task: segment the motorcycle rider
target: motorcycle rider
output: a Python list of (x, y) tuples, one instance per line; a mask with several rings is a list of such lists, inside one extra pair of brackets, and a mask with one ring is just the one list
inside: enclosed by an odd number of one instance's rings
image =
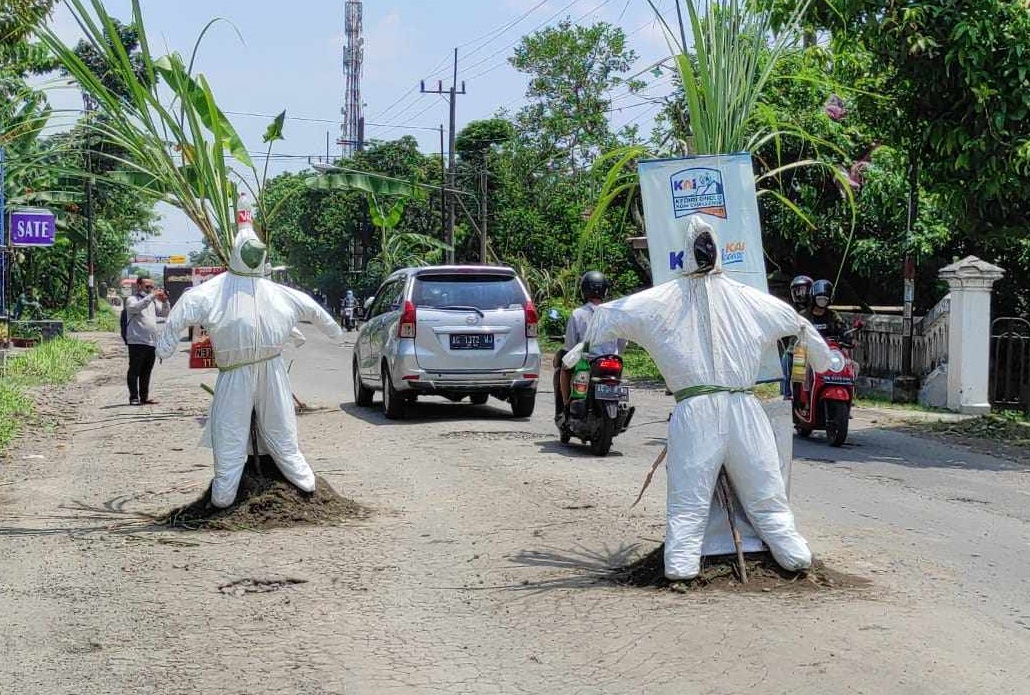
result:
[(808, 309), (802, 312), (803, 316), (810, 321), (824, 339), (831, 338), (841, 340), (846, 331), (846, 324), (837, 312), (830, 308), (834, 289), (833, 284), (829, 280), (821, 279), (814, 283), (811, 290), (812, 302)]
[[(559, 379), (562, 402), (564, 406), (564, 417), (568, 414), (571, 386), (571, 370), (560, 363), (562, 356), (582, 341), (597, 306), (603, 302), (610, 288), (610, 283), (602, 271), (592, 270), (584, 273), (580, 281), (580, 289), (584, 304), (574, 310), (567, 323), (563, 348), (555, 355), (554, 366), (561, 369)], [(590, 353), (584, 357), (589, 357), (608, 354), (617, 354), (625, 348), (626, 340), (616, 339), (601, 343), (590, 345)]]
[[(813, 279), (806, 275), (798, 275), (792, 281), (790, 287), (790, 296), (792, 304), (797, 312), (802, 315), (811, 306)], [(790, 400), (792, 396), (791, 377), (794, 349), (794, 340), (791, 338), (781, 358), (781, 365), (784, 376), (781, 388), (781, 394), (785, 400)]]
[[(350, 330), (353, 326), (357, 310), (358, 302), (351, 289), (347, 289), (345, 295), (341, 300), (342, 312), (347, 329)], [(346, 310), (351, 308), (351, 314), (348, 318)]]

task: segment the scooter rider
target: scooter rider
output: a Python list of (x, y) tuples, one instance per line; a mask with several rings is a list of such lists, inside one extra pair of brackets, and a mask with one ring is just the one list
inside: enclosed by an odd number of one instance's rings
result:
[[(348, 330), (353, 326), (355, 316), (357, 310), (358, 302), (351, 289), (348, 289), (341, 301), (343, 311), (341, 312), (344, 318), (344, 321)], [(351, 309), (351, 313), (350, 317), (347, 316), (346, 309)]]
[[(594, 313), (596, 307), (604, 301), (610, 288), (610, 283), (602, 271), (592, 270), (584, 273), (580, 281), (580, 292), (585, 303), (573, 311), (567, 323), (563, 349), (556, 354), (553, 366), (561, 368), (559, 380), (562, 400), (566, 414), (569, 406), (571, 386), (571, 370), (562, 365), (561, 359), (564, 354), (581, 342)], [(618, 339), (590, 346), (588, 357), (607, 354), (617, 354), (625, 348), (626, 340)]]
[(830, 308), (834, 289), (833, 284), (829, 280), (821, 279), (814, 283), (811, 290), (812, 302), (809, 308), (802, 312), (803, 316), (810, 321), (824, 339), (831, 338), (841, 340), (846, 331), (846, 324), (837, 312)]
[[(792, 304), (798, 313), (804, 315), (805, 311), (809, 309), (811, 302), (813, 279), (806, 275), (798, 275), (792, 281), (790, 287), (790, 296)], [(786, 400), (790, 400), (792, 396), (791, 379), (790, 380), (793, 362), (794, 340), (791, 338), (781, 358), (781, 366), (784, 377), (781, 388), (781, 394)]]

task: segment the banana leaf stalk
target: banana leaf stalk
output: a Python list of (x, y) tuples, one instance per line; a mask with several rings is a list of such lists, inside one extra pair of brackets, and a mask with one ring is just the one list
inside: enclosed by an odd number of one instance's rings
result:
[[(48, 25), (37, 29), (38, 37), (79, 86), (99, 106), (95, 116), (84, 125), (98, 137), (109, 141), (122, 155), (97, 153), (118, 165), (108, 176), (152, 200), (165, 202), (181, 210), (199, 228), (208, 244), (223, 263), (228, 263), (235, 227), (236, 206), (241, 183), (257, 202), (259, 219), (266, 219), (259, 193), (264, 182), (235, 128), (218, 105), (205, 76), (193, 72), (194, 58), (205, 33), (219, 20), (213, 20), (201, 31), (188, 64), (178, 52), (158, 57), (152, 54), (138, 0), (132, 0), (133, 23), (139, 34), (139, 57), (132, 56), (120, 39), (116, 25), (100, 0), (66, 0), (65, 6), (80, 29), (86, 42), (104, 59), (106, 76), (95, 73)], [(283, 112), (270, 126), (264, 137), (268, 144), (282, 138)]]

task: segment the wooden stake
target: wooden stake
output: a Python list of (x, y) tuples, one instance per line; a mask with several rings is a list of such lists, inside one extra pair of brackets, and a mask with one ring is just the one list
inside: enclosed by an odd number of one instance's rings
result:
[(631, 506), (631, 509), (637, 505), (641, 499), (644, 493), (651, 483), (653, 476), (657, 468), (664, 460), (667, 454), (667, 447), (665, 445), (655, 461), (646, 477), (638, 496)]
[(725, 508), (728, 518), (736, 552), (740, 579), (742, 584), (748, 583), (746, 568), (740, 533), (736, 525), (734, 500), (735, 492), (726, 472), (725, 468), (721, 468), (717, 480), (717, 492), (721, 503)]

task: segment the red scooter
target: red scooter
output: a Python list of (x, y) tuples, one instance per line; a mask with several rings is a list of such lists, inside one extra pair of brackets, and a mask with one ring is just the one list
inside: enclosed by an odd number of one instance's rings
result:
[(846, 333), (841, 341), (831, 338), (826, 340), (831, 352), (831, 365), (827, 372), (815, 372), (809, 367), (804, 382), (792, 384), (792, 405), (794, 428), (801, 438), (808, 438), (814, 430), (825, 430), (831, 446), (838, 447), (843, 445), (847, 439), (851, 408), (854, 399), (857, 370), (855, 362), (850, 357), (851, 343), (847, 340), (862, 326), (857, 326)]

